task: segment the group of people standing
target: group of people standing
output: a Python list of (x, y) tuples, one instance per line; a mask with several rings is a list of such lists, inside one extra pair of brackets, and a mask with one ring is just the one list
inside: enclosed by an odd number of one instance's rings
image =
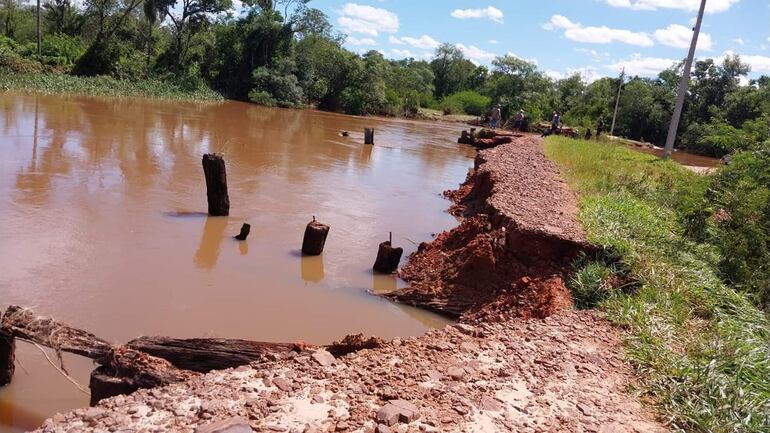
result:
[[(497, 129), (498, 127), (502, 127), (502, 119), (501, 104), (496, 104), (493, 108), (491, 112), (490, 119), (490, 127), (493, 129)], [(521, 131), (524, 125), (525, 118), (526, 118), (523, 110), (519, 110), (513, 117), (513, 130), (519, 132)]]
[[(503, 126), (502, 119), (502, 108), (501, 104), (496, 104), (492, 109), (489, 118), (489, 124), (492, 129), (496, 129)], [(550, 129), (546, 131), (543, 135), (560, 134), (562, 122), (559, 111), (553, 111), (551, 116)], [(513, 117), (513, 130), (518, 132), (522, 131), (526, 118), (523, 110), (519, 110)], [(604, 115), (600, 115), (597, 121), (596, 130), (596, 140), (607, 130)], [(584, 139), (591, 139), (593, 136), (591, 129), (587, 128)]]

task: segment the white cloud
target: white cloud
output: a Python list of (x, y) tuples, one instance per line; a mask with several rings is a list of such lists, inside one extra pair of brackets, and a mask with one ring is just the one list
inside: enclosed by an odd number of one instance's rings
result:
[(492, 6), (488, 6), (487, 8), (481, 9), (456, 9), (451, 14), (452, 17), (460, 19), (471, 19), (486, 18), (499, 23), (503, 23), (504, 15), (502, 11)]
[[(614, 7), (629, 8), (635, 10), (649, 10), (653, 11), (659, 9), (676, 9), (691, 12), (699, 10), (701, 0), (606, 0), (607, 4)], [(732, 5), (736, 4), (741, 0), (708, 0), (706, 10), (709, 13), (716, 13), (728, 11)]]
[(635, 54), (630, 59), (618, 61), (618, 62), (605, 66), (609, 69), (619, 73), (624, 67), (627, 74), (632, 76), (636, 75), (643, 76), (657, 76), (660, 72), (673, 66), (678, 61), (673, 59), (652, 57), (643, 57), (639, 54)]
[(414, 58), (418, 57), (415, 54), (408, 50), (394, 49), (390, 51), (395, 55), (400, 58)]
[(349, 44), (355, 46), (369, 46), (376, 45), (376, 41), (374, 39), (370, 38), (361, 38), (361, 39), (353, 37), (348, 37), (346, 41)]
[(427, 50), (432, 50), (437, 48), (441, 44), (431, 37), (427, 35), (422, 35), (421, 37), (417, 38), (407, 36), (399, 38), (390, 35), (389, 41), (393, 44), (398, 45), (402, 45), (406, 44), (418, 49)]
[(489, 40), (488, 43), (493, 44), (499, 44), (499, 42), (500, 41), (496, 40), (492, 39), (494, 40)]
[[(689, 48), (693, 37), (693, 29), (677, 24), (671, 24), (667, 28), (656, 30), (654, 34), (655, 39), (662, 44), (672, 47), (681, 48)], [(698, 41), (698, 48), (705, 50), (711, 50), (713, 43), (712, 38), (710, 34), (701, 32)]]
[(524, 58), (510, 51), (505, 54), (508, 56), (513, 57), (517, 59), (523, 60), (536, 66), (538, 65), (538, 60), (534, 58), (529, 58), (531, 59)]
[(396, 33), (399, 28), (399, 20), (397, 15), (387, 10), (354, 3), (348, 3), (343, 6), (338, 22), (344, 31), (349, 34), (355, 33), (359, 33), (371, 36), (378, 36), (380, 32), (387, 33)]
[(735, 38), (737, 39), (733, 39), (733, 42), (741, 46), (745, 45), (745, 41), (741, 38)]
[(545, 74), (549, 77), (555, 80), (560, 80), (568, 78), (576, 74), (580, 75), (583, 80), (588, 83), (592, 83), (601, 77), (599, 73), (595, 68), (588, 66), (590, 67), (572, 68), (567, 68), (565, 73), (557, 72), (559, 71), (549, 70), (545, 71)]
[(585, 54), (591, 58), (595, 63), (600, 63), (611, 55), (607, 52), (597, 52), (596, 50), (583, 48), (576, 48), (575, 51), (580, 53)]
[(654, 42), (650, 36), (646, 33), (640, 32), (633, 32), (629, 30), (621, 29), (615, 29), (604, 26), (599, 27), (593, 26), (586, 27), (579, 23), (574, 23), (566, 17), (561, 15), (554, 15), (543, 27), (548, 30), (553, 30), (562, 29), (566, 38), (576, 42), (602, 44), (607, 44), (615, 42), (620, 42), (632, 45), (647, 47), (653, 46)]
[(471, 60), (477, 63), (482, 63), (489, 62), (497, 56), (493, 53), (485, 51), (475, 46), (471, 45), (467, 46), (463, 44), (459, 43), (455, 45), (459, 49)]

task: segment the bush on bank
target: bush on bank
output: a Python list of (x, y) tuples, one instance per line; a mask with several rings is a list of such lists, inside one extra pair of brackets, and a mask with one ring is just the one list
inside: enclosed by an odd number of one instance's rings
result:
[[(658, 403), (661, 412), (677, 431), (720, 432), (754, 432), (770, 430), (770, 324), (766, 315), (744, 294), (729, 286), (720, 278), (725, 249), (714, 239), (730, 235), (729, 229), (713, 221), (701, 219), (710, 235), (700, 240), (691, 235), (688, 219), (705, 205), (713, 187), (713, 179), (692, 173), (673, 162), (669, 162), (619, 146), (551, 137), (546, 143), (546, 152), (560, 167), (570, 185), (581, 194), (581, 219), (591, 241), (603, 247), (610, 253), (601, 261), (583, 260), (578, 262), (570, 284), (582, 306), (599, 305), (612, 321), (626, 328), (627, 355), (638, 369), (643, 382), (643, 391)], [(732, 218), (743, 218), (737, 211)], [(742, 174), (750, 171), (736, 168)]]

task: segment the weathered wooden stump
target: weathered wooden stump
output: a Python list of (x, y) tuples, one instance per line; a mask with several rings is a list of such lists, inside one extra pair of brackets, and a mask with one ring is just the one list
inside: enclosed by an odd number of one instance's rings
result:
[(327, 236), (330, 229), (329, 225), (322, 224), (316, 221), (314, 216), (312, 221), (308, 224), (305, 231), (302, 248), (302, 253), (306, 255), (315, 256), (322, 254)]
[(12, 380), (15, 369), (15, 339), (13, 335), (0, 328), (0, 386), (8, 385)]
[(221, 154), (203, 154), (202, 163), (206, 180), (208, 204), (208, 212), (210, 216), (228, 216), (230, 205), (227, 185), (226, 168), (224, 159)]
[(375, 132), (374, 128), (365, 128), (364, 132), (365, 138), (365, 144), (370, 145), (374, 145), (374, 132)]
[(403, 248), (393, 248), (390, 241), (385, 241), (379, 245), (379, 248), (377, 256), (373, 269), (376, 272), (389, 274), (397, 270), (403, 252)]
[(251, 226), (247, 223), (244, 223), (241, 228), (240, 233), (233, 237), (237, 240), (242, 241), (246, 240), (250, 233)]

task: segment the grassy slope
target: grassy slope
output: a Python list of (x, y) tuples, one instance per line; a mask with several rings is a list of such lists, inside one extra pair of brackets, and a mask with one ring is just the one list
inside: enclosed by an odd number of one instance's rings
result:
[[(766, 316), (744, 297), (724, 285), (716, 275), (717, 252), (708, 245), (694, 242), (685, 237), (686, 209), (694, 209), (707, 188), (708, 178), (691, 173), (678, 165), (619, 146), (551, 137), (546, 144), (546, 154), (559, 165), (567, 181), (581, 196), (581, 218), (591, 241), (617, 253), (620, 263), (579, 263), (571, 284), (578, 298), (588, 305), (595, 300), (614, 322), (626, 329), (628, 356), (638, 369), (646, 391), (660, 407), (660, 411), (676, 430), (710, 432), (770, 432), (770, 325)], [(612, 272), (626, 274), (624, 280), (636, 282), (634, 290), (611, 289)]]
[(79, 77), (63, 74), (20, 74), (4, 73), (0, 71), (0, 91), (27, 91), (45, 93), (66, 93), (99, 96), (126, 97), (140, 97), (175, 100), (189, 100), (206, 101), (223, 100), (222, 96), (209, 89), (187, 89), (176, 84), (158, 80), (126, 81), (103, 76), (97, 77)]

